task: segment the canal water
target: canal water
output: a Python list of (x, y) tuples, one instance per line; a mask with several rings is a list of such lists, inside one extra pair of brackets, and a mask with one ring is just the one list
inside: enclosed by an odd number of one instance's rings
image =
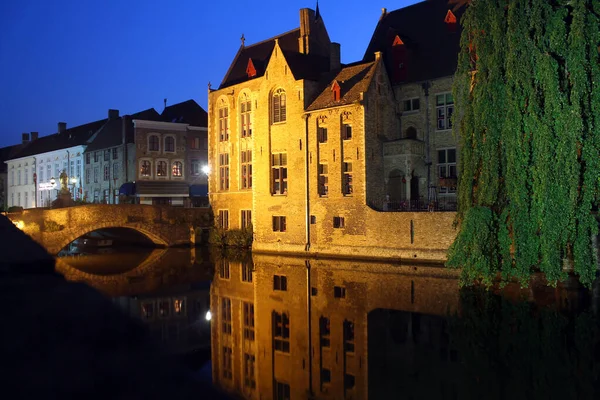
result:
[(85, 282), (103, 293), (132, 317), (142, 319), (170, 353), (184, 358), (189, 368), (235, 397), (251, 399), (551, 399), (600, 399), (600, 289), (586, 290), (573, 277), (555, 288), (547, 287), (541, 275), (534, 275), (527, 290), (511, 284), (500, 290), (460, 289), (456, 272), (436, 266), (408, 265), (300, 258), (183, 248), (169, 249), (122, 250), (118, 253), (59, 258), (58, 268), (68, 279)]

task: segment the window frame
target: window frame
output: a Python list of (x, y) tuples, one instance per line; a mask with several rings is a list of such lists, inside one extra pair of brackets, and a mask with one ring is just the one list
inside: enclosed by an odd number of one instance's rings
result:
[(151, 152), (160, 152), (160, 138), (158, 134), (151, 134), (149, 135), (148, 136), (148, 151)]
[[(452, 129), (452, 117), (454, 110), (454, 105), (455, 103), (451, 92), (445, 92), (441, 93), (437, 93), (435, 97), (436, 115), (436, 131), (444, 131)], [(443, 104), (440, 104), (439, 101), (440, 96), (444, 96), (444, 100)], [(443, 127), (440, 127), (440, 122), (442, 123)], [(449, 97), (451, 102), (448, 102)]]
[(220, 229), (227, 230), (229, 229), (229, 210), (227, 209), (220, 209), (218, 212), (218, 226)]
[[(140, 159), (139, 161), (138, 176), (142, 179), (152, 179), (153, 175), (153, 164), (151, 159)], [(145, 167), (147, 167), (148, 174), (144, 174)]]
[(342, 140), (351, 140), (352, 138), (352, 124), (346, 123), (342, 123), (341, 130), (342, 128)]
[(228, 191), (230, 187), (229, 182), (229, 153), (219, 153), (219, 191)]
[(252, 137), (252, 102), (249, 95), (247, 93), (243, 93), (240, 97), (240, 137), (243, 138)]
[(352, 196), (354, 192), (353, 189), (353, 176), (352, 161), (345, 161), (342, 165), (342, 192), (344, 196)]
[[(414, 97), (410, 98), (407, 98), (403, 100), (402, 101), (403, 110), (403, 114), (410, 114), (420, 112), (420, 98), (418, 97)], [(415, 101), (417, 104), (416, 108), (415, 106)], [(409, 106), (407, 110), (407, 102)]]
[[(155, 166), (154, 176), (158, 179), (168, 179), (169, 175), (169, 170), (168, 172), (169, 164), (167, 160), (168, 159), (157, 159), (154, 164)], [(164, 170), (161, 169), (162, 175), (159, 174), (159, 171), (160, 167), (164, 167)]]
[(272, 216), (272, 224), (273, 232), (286, 232), (287, 226), (286, 216)]
[(272, 311), (272, 331), (273, 349), (275, 352), (286, 353), (290, 354), (290, 319), (289, 312), (284, 311), (280, 313), (276, 311)]
[(252, 225), (252, 210), (250, 209), (244, 209), (240, 210), (240, 227), (242, 230), (250, 228)]
[(252, 189), (252, 150), (245, 150), (240, 152), (240, 168), (241, 172), (240, 175), (241, 181), (240, 185), (241, 189), (247, 190)]
[(171, 178), (183, 179), (184, 177), (184, 165), (182, 161), (180, 160), (173, 160), (171, 163), (170, 174), (171, 172)]
[(287, 152), (283, 152), (279, 153), (271, 153), (271, 195), (287, 195), (288, 191), (287, 160)]
[(320, 197), (328, 197), (328, 163), (320, 163), (317, 165), (318, 171), (318, 193)]
[(223, 100), (221, 100), (218, 107), (217, 112), (218, 134), (219, 142), (224, 142), (229, 141), (229, 107), (227, 103)]
[(164, 149), (163, 153), (175, 153), (176, 151), (176, 138), (174, 135), (170, 134), (169, 135), (165, 135), (163, 139), (163, 149)]
[[(438, 179), (448, 178), (453, 179), (458, 179), (458, 164), (457, 159), (458, 153), (456, 147), (437, 148), (437, 167)], [(453, 195), (457, 193), (457, 187), (445, 187), (439, 186), (439, 195)], [(449, 161), (449, 151), (454, 151), (454, 161), (452, 162)], [(440, 162), (440, 155), (443, 151), (444, 157), (444, 162)], [(447, 171), (445, 174), (442, 174), (442, 167)], [(454, 169), (454, 177), (451, 172), (452, 168)]]
[(286, 91), (282, 88), (278, 88), (272, 93), (271, 100), (271, 118), (272, 124), (276, 124), (285, 123), (287, 119), (287, 102)]

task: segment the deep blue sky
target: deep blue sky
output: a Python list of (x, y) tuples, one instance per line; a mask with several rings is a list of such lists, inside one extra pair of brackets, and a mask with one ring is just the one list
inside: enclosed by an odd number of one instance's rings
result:
[[(119, 109), (123, 115), (152, 107), (161, 113), (164, 97), (171, 104), (192, 98), (207, 109), (207, 84), (219, 85), (240, 44), (240, 35), (244, 34), (248, 45), (299, 27), (299, 8), (315, 8), (315, 1), (287, 0), (240, 1), (190, 0), (165, 1), (139, 0), (21, 0), (2, 2), (0, 10), (0, 147), (18, 143), (21, 132), (38, 131), (41, 136), (55, 133), (57, 121), (66, 121), (68, 127), (104, 118), (109, 108)], [(364, 0), (321, 0), (319, 7), (332, 41), (341, 42), (342, 62), (348, 63), (361, 59), (380, 16), (382, 7), (393, 10), (418, 2), (414, 0), (379, 0), (379, 4)]]

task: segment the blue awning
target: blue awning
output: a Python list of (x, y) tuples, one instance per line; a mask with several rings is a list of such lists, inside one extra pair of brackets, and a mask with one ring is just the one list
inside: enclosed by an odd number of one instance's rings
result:
[(206, 184), (200, 184), (196, 185), (190, 185), (189, 193), (190, 197), (207, 197), (208, 195), (208, 185)]
[(136, 184), (133, 182), (128, 182), (121, 185), (121, 186), (119, 190), (119, 195), (121, 195), (132, 196), (136, 194)]

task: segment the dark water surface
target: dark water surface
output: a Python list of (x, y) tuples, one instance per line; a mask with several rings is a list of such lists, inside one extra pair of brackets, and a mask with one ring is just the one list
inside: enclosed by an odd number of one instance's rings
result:
[[(246, 254), (224, 255), (199, 248), (186, 248), (61, 258), (57, 268), (70, 279), (84, 281), (109, 296), (131, 316), (142, 319), (174, 355), (200, 354), (189, 368), (212, 373), (213, 384), (234, 395), (250, 399), (399, 399), (600, 399), (600, 285), (588, 292), (573, 278), (555, 288), (547, 287), (541, 275), (534, 276), (527, 290), (511, 284), (501, 290), (458, 289), (457, 273), (440, 267), (297, 258)], [(205, 363), (212, 353), (212, 363)]]

